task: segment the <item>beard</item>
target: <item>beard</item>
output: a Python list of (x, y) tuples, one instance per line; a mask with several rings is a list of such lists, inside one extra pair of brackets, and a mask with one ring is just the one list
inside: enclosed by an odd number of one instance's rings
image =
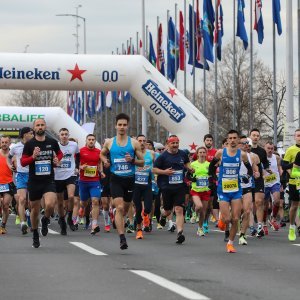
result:
[(39, 129), (36, 133), (36, 135), (41, 136), (43, 136), (45, 134), (45, 130), (40, 129), (40, 131)]

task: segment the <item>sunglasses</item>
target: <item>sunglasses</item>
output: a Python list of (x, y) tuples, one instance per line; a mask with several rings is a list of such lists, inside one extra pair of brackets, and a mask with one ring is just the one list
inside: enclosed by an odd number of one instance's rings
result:
[(166, 149), (162, 148), (160, 149), (156, 149), (159, 151), (164, 151)]
[(249, 144), (249, 141), (244, 141), (246, 142), (240, 142), (240, 144), (247, 145)]

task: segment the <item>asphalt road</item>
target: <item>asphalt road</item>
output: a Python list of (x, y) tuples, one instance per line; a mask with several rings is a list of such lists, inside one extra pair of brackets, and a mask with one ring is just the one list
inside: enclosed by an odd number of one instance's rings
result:
[(293, 244), (287, 240), (287, 227), (277, 232), (272, 232), (261, 240), (249, 237), (247, 246), (237, 246), (237, 254), (226, 254), (222, 232), (212, 231), (205, 237), (200, 238), (196, 236), (196, 225), (187, 224), (185, 228), (186, 242), (182, 245), (175, 244), (176, 234), (169, 233), (166, 229), (145, 234), (145, 240), (135, 240), (135, 234), (127, 234), (129, 249), (124, 251), (119, 250), (119, 239), (115, 231), (108, 233), (101, 232), (96, 236), (91, 236), (89, 232), (81, 228), (76, 232), (68, 232), (68, 236), (61, 236), (56, 221), (52, 220), (48, 236), (41, 238), (41, 247), (37, 249), (32, 248), (32, 234), (24, 236), (14, 224), (14, 216), (10, 216), (8, 227), (8, 234), (0, 237), (0, 300), (70, 299), (74, 300), (117, 299), (128, 300), (153, 299), (220, 299), (224, 300), (283, 299), (300, 299), (299, 279), (300, 275), (300, 238)]

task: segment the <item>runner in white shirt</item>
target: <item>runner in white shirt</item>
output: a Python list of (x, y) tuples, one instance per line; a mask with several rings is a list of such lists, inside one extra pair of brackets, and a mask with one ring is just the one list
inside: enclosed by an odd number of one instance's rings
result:
[(20, 130), (20, 135), (21, 141), (16, 144), (10, 149), (9, 154), (9, 161), (14, 157), (16, 158), (16, 169), (17, 173), (15, 178), (17, 190), (18, 200), (18, 212), (21, 222), (21, 230), (23, 234), (27, 234), (28, 226), (26, 222), (26, 215), (25, 211), (27, 195), (27, 187), (29, 175), (29, 166), (23, 167), (21, 166), (20, 159), (22, 155), (24, 144), (28, 141), (33, 138), (33, 130), (29, 127), (25, 127)]
[(55, 170), (55, 179), (58, 203), (59, 224), (61, 228), (61, 234), (66, 236), (66, 225), (64, 207), (64, 191), (67, 190), (68, 200), (67, 207), (68, 213), (67, 222), (71, 230), (75, 232), (76, 228), (74, 224), (73, 225), (72, 215), (74, 203), (75, 185), (76, 180), (78, 172), (79, 160), (79, 149), (77, 143), (69, 140), (69, 132), (67, 128), (61, 128), (59, 131), (59, 147), (63, 154), (63, 157), (58, 166)]

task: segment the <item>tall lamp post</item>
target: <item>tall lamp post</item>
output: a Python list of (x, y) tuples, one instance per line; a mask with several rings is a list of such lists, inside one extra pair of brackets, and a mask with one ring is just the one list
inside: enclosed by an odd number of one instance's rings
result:
[(83, 20), (84, 28), (84, 54), (86, 54), (86, 18), (83, 17), (78, 15), (78, 9), (83, 6), (79, 5), (76, 8), (76, 14), (58, 14), (55, 16), (68, 16), (76, 18), (76, 54), (78, 54), (79, 45), (78, 40), (78, 27), (79, 27), (78, 23), (78, 19), (82, 19)]

